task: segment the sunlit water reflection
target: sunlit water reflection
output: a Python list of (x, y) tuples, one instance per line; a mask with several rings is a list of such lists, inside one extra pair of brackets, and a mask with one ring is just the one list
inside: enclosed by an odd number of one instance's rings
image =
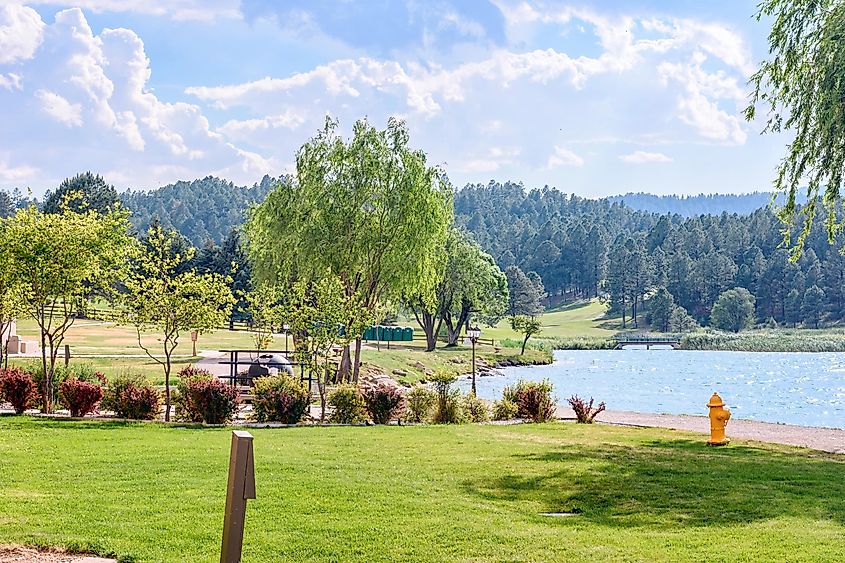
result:
[[(769, 353), (626, 349), (593, 351), (557, 351), (553, 365), (509, 368), (503, 369), (506, 375), (478, 378), (478, 396), (488, 399), (500, 399), (503, 387), (521, 378), (533, 380), (550, 379), (561, 402), (573, 394), (605, 401), (608, 409), (677, 414), (707, 414), (705, 404), (714, 391), (719, 392), (738, 418), (826, 427), (845, 428), (845, 353)], [(459, 383), (466, 390), (470, 386), (466, 379)]]

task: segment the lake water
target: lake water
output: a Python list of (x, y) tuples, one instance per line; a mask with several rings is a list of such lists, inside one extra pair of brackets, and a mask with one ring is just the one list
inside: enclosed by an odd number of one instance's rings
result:
[[(714, 391), (719, 393), (737, 418), (815, 426), (845, 428), (845, 353), (770, 353), (627, 349), (592, 351), (556, 351), (553, 365), (505, 368), (505, 376), (482, 377), (477, 380), (477, 394), (484, 399), (499, 399), (504, 386), (523, 378), (531, 380), (549, 379), (554, 384), (554, 392), (562, 405), (573, 394), (606, 402), (608, 409), (660, 413), (706, 415), (708, 410), (705, 405)], [(462, 379), (459, 386), (469, 390), (469, 381)]]

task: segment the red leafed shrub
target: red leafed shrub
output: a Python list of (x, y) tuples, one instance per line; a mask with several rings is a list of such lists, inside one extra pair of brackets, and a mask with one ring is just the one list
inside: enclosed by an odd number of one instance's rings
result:
[(238, 407), (239, 401), (238, 389), (217, 379), (211, 380), (192, 379), (188, 382), (187, 391), (188, 402), (204, 423), (211, 424), (222, 424), (231, 420)]
[(388, 424), (390, 420), (399, 418), (404, 413), (405, 401), (404, 393), (397, 387), (393, 385), (385, 383), (378, 383), (378, 384), (363, 386), (360, 393), (365, 405), (367, 411), (375, 424)]
[(574, 395), (567, 400), (575, 413), (577, 422), (582, 423), (591, 424), (599, 413), (605, 410), (605, 403), (601, 402), (596, 408), (593, 408), (594, 399), (591, 397), (588, 403), (576, 395)]
[(28, 408), (35, 407), (37, 400), (37, 394), (36, 385), (30, 374), (17, 367), (0, 370), (0, 398), (12, 404), (16, 414), (21, 414)]
[(190, 384), (195, 381), (211, 381), (216, 378), (208, 371), (192, 365), (187, 365), (178, 374), (179, 379), (175, 393), (172, 396), (172, 402), (174, 406), (176, 418), (179, 420), (193, 422), (203, 422), (203, 415), (192, 401), (188, 389)]
[(100, 385), (79, 380), (75, 378), (64, 380), (60, 385), (59, 390), (59, 398), (61, 403), (68, 408), (72, 417), (82, 417), (95, 411), (103, 397), (103, 391)]
[(117, 417), (132, 419), (153, 419), (158, 413), (159, 409), (160, 393), (146, 382), (143, 377), (133, 376), (120, 376), (113, 379), (101, 403), (102, 408), (113, 411)]

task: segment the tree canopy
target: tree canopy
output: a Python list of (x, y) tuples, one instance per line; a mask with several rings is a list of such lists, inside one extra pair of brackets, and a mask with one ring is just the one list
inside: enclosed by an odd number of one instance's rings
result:
[(44, 213), (52, 214), (59, 213), (66, 208), (78, 212), (92, 210), (103, 214), (115, 209), (120, 200), (114, 186), (110, 185), (99, 175), (95, 175), (89, 171), (64, 180), (55, 191), (51, 191), (46, 194), (42, 208)]
[[(283, 181), (250, 214), (245, 228), (256, 281), (283, 284), (298, 280), (316, 281), (327, 276), (338, 276), (348, 295), (359, 295), (364, 306), (372, 311), (381, 300), (400, 299), (403, 293), (429, 294), (431, 300), (440, 275), (439, 253), (452, 221), (452, 186), (440, 167), (428, 165), (424, 151), (410, 149), (407, 129), (402, 121), (390, 119), (386, 130), (378, 130), (363, 119), (355, 123), (351, 140), (345, 140), (338, 134), (336, 121), (327, 119), (325, 127), (299, 149), (296, 156), (296, 171), (289, 181)], [(356, 357), (361, 344), (357, 339)], [(354, 366), (357, 375), (357, 356)]]
[[(773, 25), (768, 37), (770, 56), (752, 77), (753, 92), (745, 116), (750, 120), (757, 118), (757, 105), (762, 105), (766, 113), (764, 132), (790, 132), (794, 135), (787, 148), (787, 153), (778, 168), (774, 183), (777, 189), (786, 193), (786, 201), (781, 211), (781, 218), (791, 223), (799, 210), (797, 200), (799, 187), (805, 182), (808, 202), (800, 211), (805, 218), (795, 248), (800, 252), (812, 226), (817, 198), (821, 194), (827, 212), (825, 224), (830, 241), (841, 228), (837, 216), (845, 167), (845, 105), (841, 102), (845, 94), (845, 78), (842, 71), (845, 58), (845, 4), (839, 0), (764, 0), (759, 7), (758, 19), (773, 18)], [(790, 229), (785, 229), (786, 240), (790, 240)]]

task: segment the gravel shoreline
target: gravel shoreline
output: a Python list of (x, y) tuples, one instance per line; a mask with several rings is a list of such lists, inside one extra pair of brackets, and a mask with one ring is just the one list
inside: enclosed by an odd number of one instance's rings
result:
[[(732, 438), (768, 442), (801, 447), (837, 454), (845, 454), (845, 430), (828, 428), (812, 427), (737, 419), (732, 419), (727, 425), (727, 435)], [(631, 426), (668, 428), (709, 434), (709, 418), (704, 416), (657, 414), (623, 411), (604, 411), (597, 416), (596, 422), (607, 424)], [(574, 419), (574, 413), (568, 408), (559, 408), (556, 413), (559, 418)]]

